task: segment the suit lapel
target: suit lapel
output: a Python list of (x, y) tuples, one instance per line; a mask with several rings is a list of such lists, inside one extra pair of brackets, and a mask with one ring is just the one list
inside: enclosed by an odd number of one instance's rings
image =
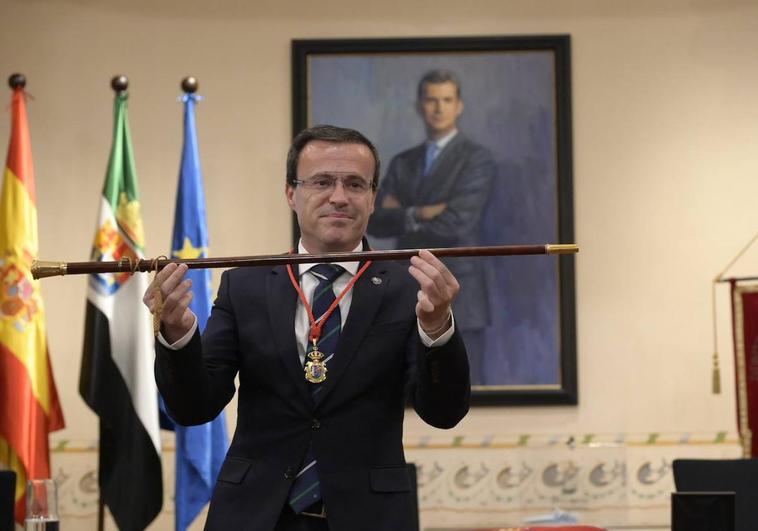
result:
[(341, 333), (334, 358), (327, 365), (328, 371), (326, 380), (323, 384), (323, 391), (317, 395), (319, 404), (331, 393), (348, 367), (354, 355), (358, 354), (357, 349), (373, 323), (376, 314), (382, 302), (386, 286), (389, 280), (384, 265), (375, 263), (371, 265), (353, 287), (353, 295), (348, 317)]
[(411, 149), (394, 170), (397, 178), (395, 180), (396, 189), (394, 194), (401, 203), (405, 205), (411, 205), (421, 184), (420, 181), (423, 175), (425, 146), (422, 144)]
[(273, 332), (275, 344), (284, 364), (294, 383), (305, 399), (310, 402), (311, 398), (307, 383), (304, 376), (303, 368), (300, 364), (295, 335), (295, 319), (297, 300), (297, 293), (292, 285), (285, 267), (277, 267), (272, 269), (270, 273), (266, 278), (266, 301), (269, 314), (271, 328)]

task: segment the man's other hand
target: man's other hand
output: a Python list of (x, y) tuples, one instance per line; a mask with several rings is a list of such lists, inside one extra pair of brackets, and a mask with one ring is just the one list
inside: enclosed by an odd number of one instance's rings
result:
[(155, 284), (159, 285), (163, 300), (163, 306), (161, 314), (161, 332), (165, 340), (170, 344), (174, 343), (186, 335), (191, 329), (195, 321), (194, 313), (188, 308), (194, 296), (191, 290), (192, 283), (190, 279), (183, 278), (189, 268), (184, 264), (170, 263), (160, 271), (143, 296), (143, 303), (147, 306), (151, 313), (155, 312), (157, 305), (154, 289)]
[(428, 250), (421, 250), (419, 255), (411, 257), (410, 274), (416, 279), (420, 286), (417, 297), (416, 314), (423, 330), (433, 339), (440, 337), (451, 325), (451, 303), (461, 289), (457, 280), (445, 265)]

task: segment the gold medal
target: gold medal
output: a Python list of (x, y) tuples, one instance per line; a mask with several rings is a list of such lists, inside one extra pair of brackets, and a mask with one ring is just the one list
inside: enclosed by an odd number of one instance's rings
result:
[(305, 375), (306, 380), (311, 383), (322, 383), (326, 378), (327, 369), (325, 361), (321, 361), (324, 359), (324, 354), (317, 349), (315, 340), (314, 339), (313, 350), (307, 354), (310, 361), (307, 361), (304, 367)]
[(309, 360), (305, 364), (304, 368), (306, 380), (311, 383), (322, 383), (326, 378), (327, 368), (324, 359), (325, 355), (317, 349), (317, 338), (312, 338), (313, 344), (312, 349), (307, 356)]
[(316, 321), (311, 307), (296, 278), (291, 264), (287, 264), (287, 269), (290, 280), (307, 312), (311, 327), (309, 336), (313, 344), (312, 349), (307, 355), (308, 361), (304, 364), (305, 379), (311, 383), (323, 383), (326, 379), (327, 368), (324, 353), (318, 350), (317, 342), (321, 336), (321, 329), (346, 293), (348, 293), (356, 282), (371, 264), (371, 261), (366, 261), (342, 291), (335, 299), (325, 313)]

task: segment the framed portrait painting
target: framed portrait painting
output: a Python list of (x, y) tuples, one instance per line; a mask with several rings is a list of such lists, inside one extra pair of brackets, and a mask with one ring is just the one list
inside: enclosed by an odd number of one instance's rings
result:
[[(358, 129), (376, 145), (382, 163), (374, 213), (368, 225), (368, 239), (374, 249), (457, 247), (574, 242), (573, 225), (570, 64), (570, 37), (565, 35), (544, 36), (436, 38), (295, 40), (292, 46), (293, 86), (293, 133), (319, 123)], [(474, 405), (577, 404), (574, 273), (574, 256), (541, 256), (450, 258), (444, 260), (462, 286), (453, 306), (456, 327), (463, 336), (469, 357)]]

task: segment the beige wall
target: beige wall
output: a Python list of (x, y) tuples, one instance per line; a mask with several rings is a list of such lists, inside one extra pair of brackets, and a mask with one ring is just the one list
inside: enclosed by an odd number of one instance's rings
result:
[[(575, 233), (582, 250), (576, 261), (577, 316), (580, 404), (576, 407), (474, 409), (454, 433), (478, 438), (488, 434), (684, 433), (735, 430), (732, 368), (726, 287), (718, 290), (724, 395), (710, 395), (711, 363), (710, 280), (756, 231), (758, 186), (758, 62), (758, 5), (744, 1), (595, 1), (591, 0), (315, 2), (23, 0), (0, 0), (0, 79), (18, 70), (28, 76), (29, 110), (37, 179), (41, 257), (83, 261), (88, 255), (110, 141), (113, 95), (107, 83), (114, 73), (130, 77), (130, 117), (139, 173), (149, 256), (165, 253), (169, 242), (180, 145), (179, 79), (189, 74), (199, 77), (203, 101), (198, 116), (212, 250), (215, 255), (271, 253), (288, 248), (291, 222), (283, 196), (284, 157), (291, 133), (289, 42), (292, 38), (568, 34), (572, 37)], [(48, 279), (43, 285), (55, 374), (68, 426), (53, 439), (95, 440), (97, 421), (78, 396), (77, 387), (82, 338), (85, 278)], [(758, 253), (750, 254), (734, 271), (756, 274)], [(408, 419), (407, 434), (414, 438), (430, 431), (414, 419)], [(8, 141), (8, 113), (0, 122), (0, 145)]]

